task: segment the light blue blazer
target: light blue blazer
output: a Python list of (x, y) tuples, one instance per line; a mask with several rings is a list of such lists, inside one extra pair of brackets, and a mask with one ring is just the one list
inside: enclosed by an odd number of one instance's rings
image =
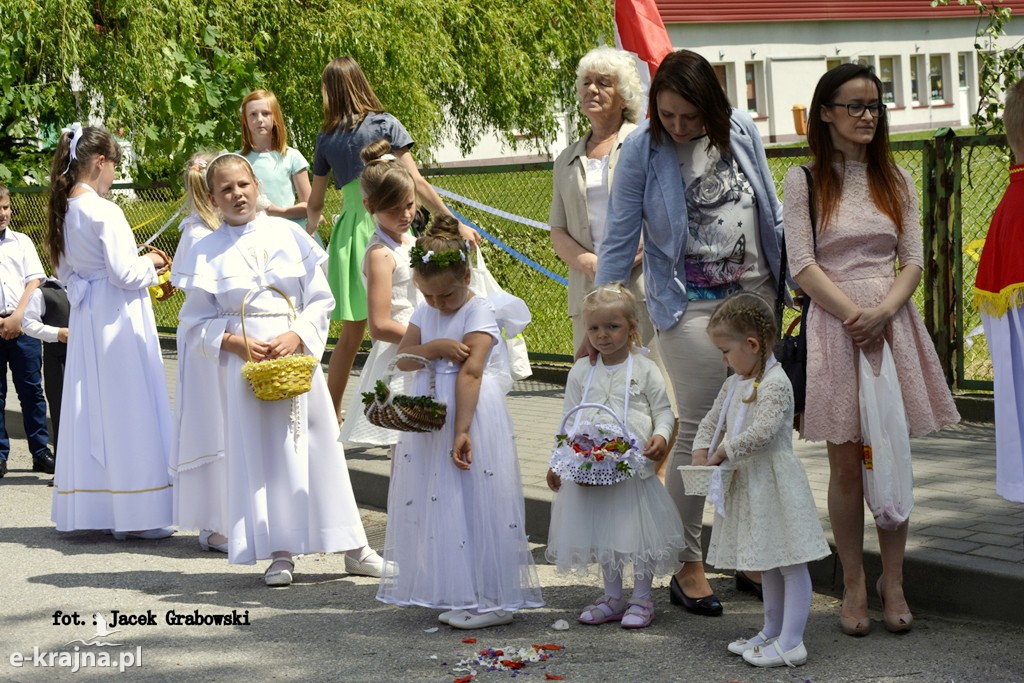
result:
[[(658, 329), (667, 330), (676, 325), (682, 317), (688, 304), (684, 261), (687, 249), (688, 221), (683, 182), (680, 172), (674, 142), (666, 133), (660, 145), (654, 145), (650, 135), (650, 121), (646, 120), (631, 134), (622, 145), (609, 203), (607, 233), (598, 256), (597, 284), (628, 281), (631, 266), (642, 232), (644, 240), (643, 268), (646, 283), (647, 305), (653, 323)], [(730, 147), (739, 167), (750, 183), (754, 193), (759, 221), (760, 250), (772, 272), (772, 281), (777, 288), (783, 230), (782, 225), (782, 210), (758, 131), (748, 113), (733, 109), (731, 115)]]

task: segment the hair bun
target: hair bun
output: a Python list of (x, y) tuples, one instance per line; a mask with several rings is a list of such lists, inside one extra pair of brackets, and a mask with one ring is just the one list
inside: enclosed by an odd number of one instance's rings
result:
[(380, 160), (384, 155), (389, 154), (392, 150), (391, 143), (385, 138), (380, 138), (363, 147), (360, 153), (360, 157), (364, 164), (368, 164), (374, 161)]
[(451, 215), (436, 215), (424, 234), (432, 237), (462, 241), (459, 229), (459, 221)]

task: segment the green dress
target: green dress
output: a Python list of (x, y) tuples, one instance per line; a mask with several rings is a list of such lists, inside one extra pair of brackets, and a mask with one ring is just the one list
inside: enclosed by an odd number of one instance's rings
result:
[(362, 321), (368, 318), (367, 296), (362, 271), (362, 263), (369, 241), (375, 230), (374, 220), (364, 207), (358, 177), (342, 187), (343, 199), (343, 208), (334, 226), (328, 246), (328, 277), (336, 303), (330, 319), (344, 321)]

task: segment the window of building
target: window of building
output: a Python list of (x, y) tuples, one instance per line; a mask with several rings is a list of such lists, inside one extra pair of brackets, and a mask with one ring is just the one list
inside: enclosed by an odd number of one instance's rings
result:
[(763, 69), (761, 63), (749, 62), (745, 64), (745, 84), (746, 106), (748, 111), (755, 114), (760, 113), (760, 103), (762, 91)]
[(728, 98), (730, 92), (728, 80), (728, 68), (726, 64), (715, 64), (713, 67), (720, 86)]
[(899, 63), (898, 57), (879, 57), (879, 65), (878, 74), (882, 84), (882, 90), (881, 97), (883, 102), (894, 106), (897, 102), (897, 79)]
[(915, 105), (925, 105), (929, 100), (927, 87), (928, 83), (928, 77), (927, 64), (924, 55), (913, 55), (911, 65), (911, 94)]
[(840, 58), (830, 58), (826, 60), (826, 70), (831, 70), (839, 66), (847, 61), (845, 58)]
[(860, 56), (855, 59), (855, 63), (861, 66), (872, 68), (874, 67), (874, 58), (871, 56)]
[(945, 78), (945, 56), (939, 55), (932, 55), (929, 59), (929, 83), (930, 99), (934, 102), (946, 102), (948, 97), (945, 88), (946, 81)]

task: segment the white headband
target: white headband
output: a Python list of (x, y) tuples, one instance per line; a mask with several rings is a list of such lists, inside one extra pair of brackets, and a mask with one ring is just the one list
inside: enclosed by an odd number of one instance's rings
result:
[(237, 157), (243, 161), (252, 170), (251, 164), (245, 156), (236, 153), (223, 150), (212, 160), (209, 163), (206, 167), (205, 179), (206, 185), (208, 190), (212, 191), (210, 184), (210, 174), (215, 163), (222, 157), (231, 156)]
[(83, 134), (83, 129), (80, 122), (74, 122), (71, 127), (62, 129), (62, 133), (72, 133), (70, 144), (70, 156), (69, 163), (62, 175), (66, 174), (70, 169), (71, 163), (77, 159), (77, 145)]

